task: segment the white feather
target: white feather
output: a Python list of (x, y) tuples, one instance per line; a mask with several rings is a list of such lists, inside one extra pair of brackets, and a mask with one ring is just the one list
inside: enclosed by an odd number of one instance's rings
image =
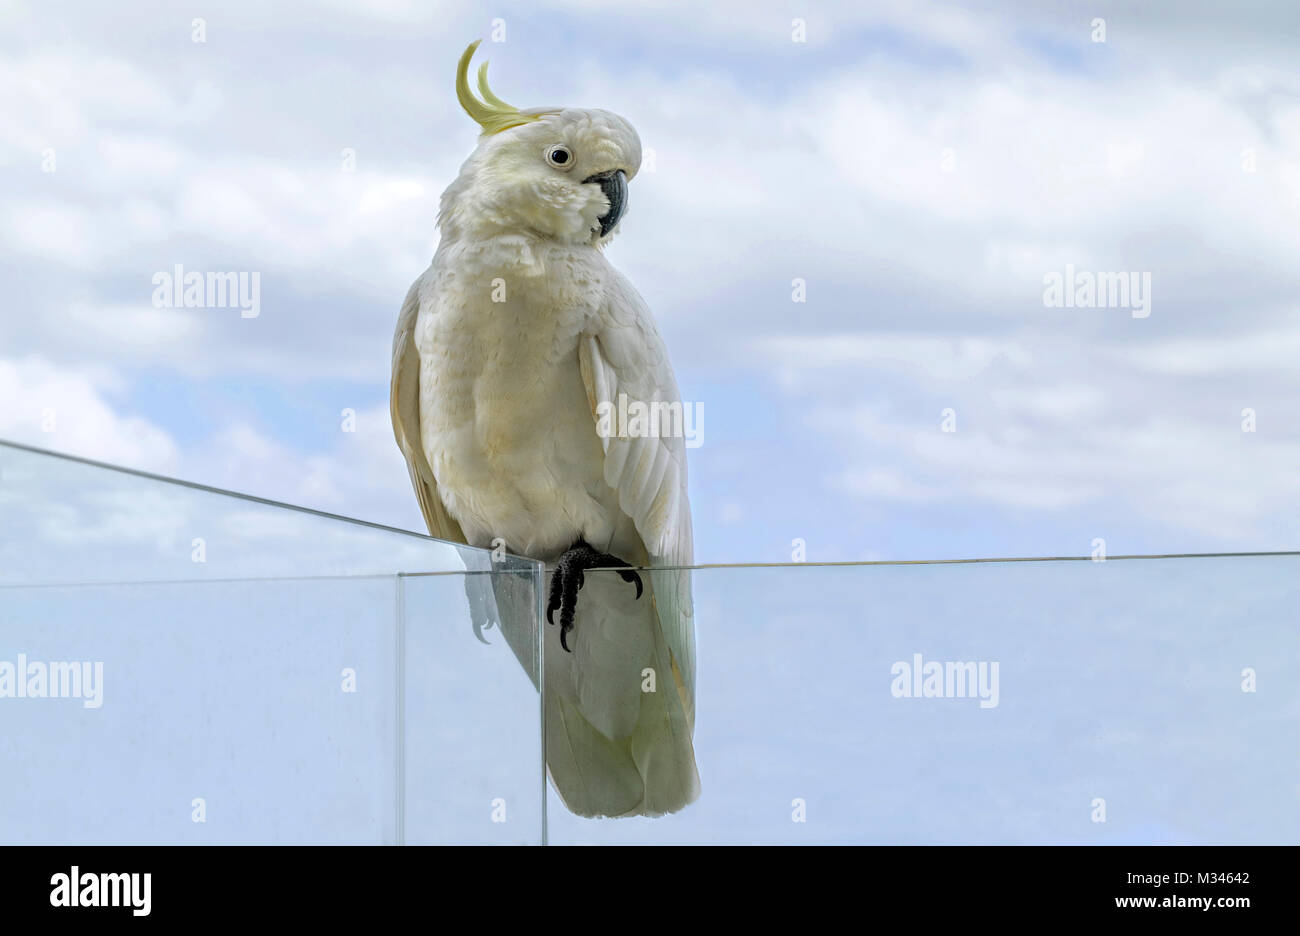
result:
[[(579, 538), (634, 564), (650, 567), (642, 599), (615, 573), (587, 573), (567, 654), (558, 644), (558, 627), (547, 628), (545, 645), (547, 762), (552, 781), (567, 806), (581, 815), (656, 815), (682, 808), (700, 792), (693, 747), (695, 672), (694, 628), (688, 572), (664, 567), (690, 565), (692, 552), (684, 438), (602, 438), (597, 431), (597, 404), (623, 395), (641, 402), (681, 400), (664, 345), (641, 297), (607, 261), (590, 225), (609, 202), (579, 180), (604, 166), (578, 164), (568, 182), (532, 167), (551, 139), (562, 138), (581, 162), (586, 152), (636, 168), (640, 146), (627, 123), (602, 111), (564, 110), (485, 139), (444, 196), (441, 242), (430, 269), (415, 283), (402, 308), (394, 349), (393, 420), (431, 533), (486, 548), (500, 537), (511, 551), (552, 563)], [(497, 593), (501, 613), (532, 613), (512, 589)], [(654, 670), (656, 692), (643, 691), (646, 670)]]

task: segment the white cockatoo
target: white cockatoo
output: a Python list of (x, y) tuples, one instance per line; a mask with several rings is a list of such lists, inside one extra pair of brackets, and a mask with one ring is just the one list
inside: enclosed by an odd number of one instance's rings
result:
[(457, 99), (483, 130), (476, 148), (442, 196), (438, 225), (442, 236), (431, 265), (413, 284), (402, 306), (394, 344), (391, 415), (431, 535), (487, 549), (504, 540), (507, 550), (545, 562), (548, 572), (544, 660), (546, 760), (552, 783), (569, 809), (582, 816), (660, 815), (680, 809), (698, 797), (700, 787), (693, 748), (695, 676), (694, 626), (688, 571), (693, 554), (684, 439), (676, 432), (628, 432), (607, 418), (622, 396), (636, 403), (682, 405), (665, 347), (645, 302), (602, 253), (626, 211), (628, 187), (642, 160), (639, 138), (627, 120), (604, 110), (568, 108), (516, 109), (491, 93), (483, 64), (478, 73), (479, 99), (469, 88), (468, 69), (477, 41), (460, 58), (456, 79)]

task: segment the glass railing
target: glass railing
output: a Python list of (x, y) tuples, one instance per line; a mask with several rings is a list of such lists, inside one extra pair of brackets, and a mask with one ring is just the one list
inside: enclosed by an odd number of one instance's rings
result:
[(1300, 554), (1181, 557), (716, 567), (693, 570), (698, 654), (695, 747), (703, 793), (682, 813), (657, 819), (582, 820), (552, 801), (549, 832), (552, 842), (1177, 843), (1295, 843), (1300, 833)]
[[(693, 805), (663, 818), (578, 819), (545, 784), (542, 696), (564, 691), (538, 679), (555, 630), (540, 624), (541, 566), (403, 532), (0, 444), (0, 842), (949, 843), (1264, 843), (1300, 841), (1300, 624), (1300, 554), (709, 567), (690, 569), (696, 633), (695, 754), (703, 791)], [(585, 588), (629, 588), (605, 571), (591, 571)]]
[(258, 843), (541, 842), (544, 809), (537, 613), (498, 622), (493, 592), (504, 587), (534, 604), (540, 565), (416, 535), (0, 443), (0, 843)]

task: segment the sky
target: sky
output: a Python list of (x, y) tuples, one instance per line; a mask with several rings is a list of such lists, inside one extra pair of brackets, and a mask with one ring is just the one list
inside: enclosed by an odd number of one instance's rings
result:
[[(456, 58), (477, 37), (500, 96), (521, 107), (568, 104), (610, 108), (637, 126), (647, 157), (610, 256), (655, 310), (686, 400), (703, 411), (703, 445), (689, 451), (698, 562), (812, 561), (1071, 555), (1239, 551), (1295, 549), (1299, 480), (1300, 232), (1300, 8), (1281, 2), (776, 2), (227, 2), (210, 9), (148, 1), (0, 3), (0, 433), (7, 439), (412, 530), (423, 526), (387, 417), (390, 344), (400, 302), (437, 247), (436, 204), (477, 137), (451, 92)], [(1283, 639), (1297, 579), (1278, 558), (704, 570), (693, 575), (702, 666), (697, 743), (706, 794), (698, 806), (662, 823), (584, 824), (550, 800), (552, 841), (666, 840), (1201, 841), (1294, 839), (1295, 770), (1277, 736), (1296, 717), (1297, 652)], [(111, 475), (6, 449), (0, 472), (0, 504), (11, 535), (0, 543), (12, 651), (105, 660), (108, 686), (94, 753), (126, 765), (113, 783), (75, 795), (77, 746), (59, 744), (8, 778), (10, 839), (47, 840), (55, 814), (78, 840), (335, 840), (368, 841), (395, 835), (393, 660), (406, 660), (411, 704), (410, 826), (487, 842), (539, 829), (537, 701), (498, 632), (482, 634), (462, 612), (459, 576), (384, 579), (385, 571), (453, 560), (440, 544)], [(1000, 661), (1001, 704), (887, 697), (889, 665), (925, 659)], [(154, 277), (176, 269), (258, 275), (259, 309), (156, 307)], [(1, 712), (15, 757), (85, 731), (82, 709), (25, 702)], [(1140, 302), (1047, 302), (1051, 279), (1125, 273)], [(445, 628), (411, 628), (402, 654), (390, 643), (398, 586), (410, 607), (441, 609)], [(518, 825), (493, 827), (478, 795), (499, 781)], [(113, 636), (140, 619), (158, 629), (151, 653)], [(194, 795), (212, 800), (213, 825), (197, 831), (187, 811)], [(72, 570), (85, 582), (58, 592), (25, 585)], [(434, 771), (450, 751), (491, 774)], [(355, 700), (339, 695), (340, 667), (362, 673)], [(807, 800), (807, 826), (789, 822), (793, 800)], [(200, 574), (189, 546), (199, 534), (208, 552)], [(419, 720), (469, 706), (477, 718)], [(1108, 825), (1092, 819), (1098, 796), (1110, 803)], [(459, 809), (464, 826), (420, 810)]]
[[(174, 3), (0, 3), (0, 290), (0, 437), (414, 530), (424, 529), (387, 417), (390, 343), (400, 301), (435, 250), (437, 199), (475, 143), (477, 129), (451, 93), (456, 58), (477, 37), (498, 94), (517, 106), (602, 106), (631, 120), (652, 160), (631, 184), (629, 213), (607, 254), (645, 297), (661, 325), (685, 399), (703, 410), (703, 444), (688, 454), (698, 562), (789, 561), (797, 539), (810, 561), (1090, 554), (1099, 538), (1112, 554), (1294, 549), (1300, 494), (1300, 389), (1293, 378), (1300, 346), (1300, 79), (1294, 71), (1300, 8), (1279, 2), (810, 3), (528, 2), (224, 3), (205, 11)], [(153, 277), (176, 267), (259, 274), (260, 311), (155, 307)], [(1044, 301), (1045, 278), (1068, 271), (1133, 274), (1150, 288), (1144, 317), (1125, 307), (1054, 307)]]

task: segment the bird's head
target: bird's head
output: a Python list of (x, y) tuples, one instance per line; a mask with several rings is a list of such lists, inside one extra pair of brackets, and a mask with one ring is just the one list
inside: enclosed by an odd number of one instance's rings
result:
[(628, 184), (640, 167), (641, 145), (634, 128), (620, 116), (599, 109), (533, 108), (522, 111), (505, 103), (488, 88), (485, 63), (478, 71), (478, 98), (471, 90), (468, 78), (469, 63), (479, 43), (473, 42), (459, 60), (455, 87), (460, 104), (482, 129), (478, 147), (462, 166), (458, 177), (443, 195), (439, 222), (445, 233), (475, 236), (524, 232), (561, 242), (600, 245), (610, 239), (627, 208)]

